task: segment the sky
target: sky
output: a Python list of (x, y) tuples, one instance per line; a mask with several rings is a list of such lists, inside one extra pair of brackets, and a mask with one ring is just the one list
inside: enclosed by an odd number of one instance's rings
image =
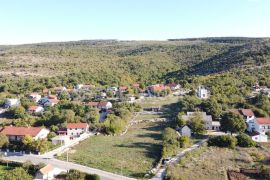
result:
[(175, 38), (216, 37), (232, 36), (251, 37), (270, 37), (270, 0), (22, 0), (2, 0), (0, 3), (0, 44), (19, 44), (43, 42), (95, 39), (143, 40), (163, 40)]

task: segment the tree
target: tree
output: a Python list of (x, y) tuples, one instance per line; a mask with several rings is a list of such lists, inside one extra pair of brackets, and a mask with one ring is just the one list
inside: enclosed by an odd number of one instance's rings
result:
[(22, 140), (22, 142), (25, 148), (29, 150), (33, 150), (32, 149), (33, 145), (32, 147), (34, 141), (32, 137), (29, 135), (25, 135)]
[(237, 142), (238, 146), (243, 147), (254, 147), (256, 144), (256, 142), (251, 139), (247, 134), (241, 133), (240, 134), (236, 136), (237, 140)]
[(14, 117), (15, 118), (24, 118), (26, 116), (26, 112), (24, 107), (22, 106), (19, 106), (12, 108), (10, 111)]
[(94, 124), (99, 123), (100, 116), (99, 113), (98, 109), (95, 109), (91, 108), (88, 113), (85, 114), (85, 119), (89, 122), (93, 123)]
[(219, 104), (215, 98), (212, 97), (208, 99), (202, 103), (202, 107), (205, 112), (206, 110), (206, 113), (211, 114), (215, 119), (219, 118), (222, 112), (222, 108), (220, 104)]
[(77, 170), (72, 169), (70, 170), (69, 170), (68, 174), (67, 172), (66, 180), (85, 180), (85, 178), (86, 174)]
[(34, 178), (26, 172), (22, 167), (18, 167), (14, 169), (9, 171), (8, 172), (4, 174), (4, 178), (2, 179), (9, 180), (31, 180)]
[(115, 115), (111, 114), (106, 118), (106, 121), (104, 123), (105, 131), (109, 134), (118, 134), (122, 132), (126, 124), (125, 121), (124, 121), (119, 117)]
[(179, 142), (178, 140), (179, 136), (175, 130), (171, 128), (166, 128), (163, 133), (162, 137), (163, 141), (163, 143), (170, 144), (178, 144)]
[(7, 146), (9, 144), (9, 140), (7, 136), (1, 133), (0, 134), (0, 148)]
[(234, 136), (230, 135), (223, 135), (219, 136), (213, 137), (208, 140), (208, 146), (213, 146), (224, 147), (235, 148), (236, 144), (237, 144), (237, 140)]
[(180, 112), (177, 114), (176, 121), (177, 125), (180, 127), (181, 127), (186, 124), (186, 123), (182, 117), (184, 114), (184, 112)]
[(62, 117), (63, 122), (67, 122), (70, 123), (75, 122), (75, 112), (72, 110), (63, 110), (61, 115)]
[(205, 126), (202, 115), (200, 114), (202, 113), (197, 112), (199, 113), (194, 113), (196, 114), (191, 117), (190, 118), (187, 122), (187, 124), (190, 128), (194, 134), (204, 134), (205, 132)]
[(243, 132), (246, 130), (246, 125), (243, 118), (239, 115), (232, 112), (227, 112), (222, 115), (220, 122), (221, 126), (220, 127), (221, 131), (226, 132), (236, 133)]

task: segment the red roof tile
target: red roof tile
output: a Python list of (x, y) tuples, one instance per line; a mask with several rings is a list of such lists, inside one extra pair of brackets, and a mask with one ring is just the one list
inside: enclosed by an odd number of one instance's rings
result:
[(97, 105), (100, 106), (105, 106), (109, 103), (107, 102), (101, 102)]
[(38, 110), (36, 109), (40, 106), (29, 106), (28, 111), (33, 111)]
[(88, 105), (93, 107), (97, 107), (99, 103), (100, 102), (89, 102)]
[(71, 129), (78, 128), (87, 128), (88, 124), (86, 123), (68, 123), (67, 126), (67, 128)]
[(241, 109), (243, 115), (246, 116), (254, 116), (254, 114), (252, 110), (250, 109)]
[(22, 136), (29, 135), (33, 137), (34, 137), (43, 129), (39, 127), (20, 127), (6, 126), (6, 128), (5, 126), (1, 132), (3, 134), (7, 135), (11, 135)]
[(256, 122), (259, 124), (270, 124), (270, 118), (256, 118)]

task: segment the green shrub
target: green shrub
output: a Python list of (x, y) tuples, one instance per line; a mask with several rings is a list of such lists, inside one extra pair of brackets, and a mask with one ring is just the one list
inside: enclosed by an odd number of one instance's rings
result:
[(234, 137), (230, 135), (221, 135), (223, 136), (218, 136), (210, 138), (208, 141), (208, 146), (212, 146), (223, 147), (235, 148), (235, 147), (237, 143), (237, 139)]
[(243, 133), (240, 133), (237, 137), (236, 135), (237, 141), (237, 145), (241, 147), (254, 147), (256, 144), (256, 142), (252, 140), (249, 136)]
[(100, 180), (100, 176), (95, 174), (87, 174), (85, 178), (85, 180)]

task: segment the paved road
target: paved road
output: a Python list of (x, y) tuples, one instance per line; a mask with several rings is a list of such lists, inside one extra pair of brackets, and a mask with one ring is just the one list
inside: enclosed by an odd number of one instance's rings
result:
[(180, 161), (181, 158), (185, 156), (186, 153), (194, 150), (200, 147), (203, 143), (207, 141), (209, 139), (205, 139), (199, 142), (200, 143), (195, 144), (188, 148), (182, 151), (178, 154), (169, 160), (166, 165), (159, 169), (155, 176), (151, 179), (154, 180), (160, 180), (164, 179), (164, 178), (166, 174), (166, 167), (170, 164), (174, 164)]
[(132, 180), (132, 178), (130, 178), (116, 174), (89, 167), (77, 164), (70, 162), (63, 161), (52, 158), (53, 159), (47, 159), (37, 155), (21, 155), (18, 153), (14, 154), (13, 154), (6, 157), (2, 157), (2, 159), (10, 161), (20, 162), (22, 163), (29, 160), (30, 161), (34, 164), (42, 163), (54, 165), (52, 166), (65, 170), (74, 169), (87, 173), (92, 174), (98, 174), (101, 178), (101, 180)]

